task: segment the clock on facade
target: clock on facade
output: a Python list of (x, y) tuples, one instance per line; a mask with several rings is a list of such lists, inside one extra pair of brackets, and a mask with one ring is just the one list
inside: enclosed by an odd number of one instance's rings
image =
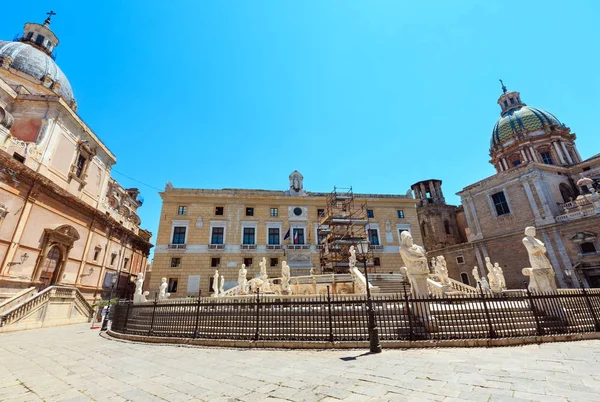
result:
[(301, 216), (302, 214), (302, 209), (299, 207), (295, 207), (293, 211), (296, 216)]

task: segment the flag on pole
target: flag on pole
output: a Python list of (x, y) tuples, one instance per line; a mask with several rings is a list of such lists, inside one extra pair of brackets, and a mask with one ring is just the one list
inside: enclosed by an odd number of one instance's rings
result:
[(294, 236), (294, 244), (298, 244), (298, 232), (300, 231), (295, 231)]
[(284, 240), (288, 239), (290, 236), (290, 230), (289, 228), (284, 237)]

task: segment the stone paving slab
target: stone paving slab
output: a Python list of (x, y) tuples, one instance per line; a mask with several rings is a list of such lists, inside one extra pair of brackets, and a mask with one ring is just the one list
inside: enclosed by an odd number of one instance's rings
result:
[(386, 349), (381, 354), (371, 355), (362, 350), (266, 350), (196, 347), (154, 344), (139, 344), (100, 337), (97, 330), (90, 330), (86, 324), (0, 334), (0, 401), (230, 401), (266, 402), (287, 401), (499, 401), (600, 401), (600, 340), (591, 340), (498, 348)]

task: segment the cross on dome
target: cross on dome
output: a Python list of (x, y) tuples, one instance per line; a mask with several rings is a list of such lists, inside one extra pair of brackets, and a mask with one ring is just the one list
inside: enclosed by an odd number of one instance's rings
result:
[(50, 25), (51, 21), (51, 17), (57, 14), (52, 10), (46, 13), (48, 16), (45, 21), (44, 24), (46, 26)]

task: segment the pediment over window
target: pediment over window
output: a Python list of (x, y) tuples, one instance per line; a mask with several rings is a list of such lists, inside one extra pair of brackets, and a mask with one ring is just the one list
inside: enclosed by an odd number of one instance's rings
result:
[(572, 241), (576, 243), (592, 242), (596, 240), (597, 236), (596, 233), (586, 231), (582, 231), (577, 233), (576, 234), (576, 235), (571, 238)]
[(69, 225), (62, 225), (55, 229), (46, 229), (44, 230), (47, 241), (48, 244), (54, 243), (58, 243), (63, 245), (67, 247), (71, 247), (74, 243), (76, 241), (80, 239), (80, 237), (76, 229)]

